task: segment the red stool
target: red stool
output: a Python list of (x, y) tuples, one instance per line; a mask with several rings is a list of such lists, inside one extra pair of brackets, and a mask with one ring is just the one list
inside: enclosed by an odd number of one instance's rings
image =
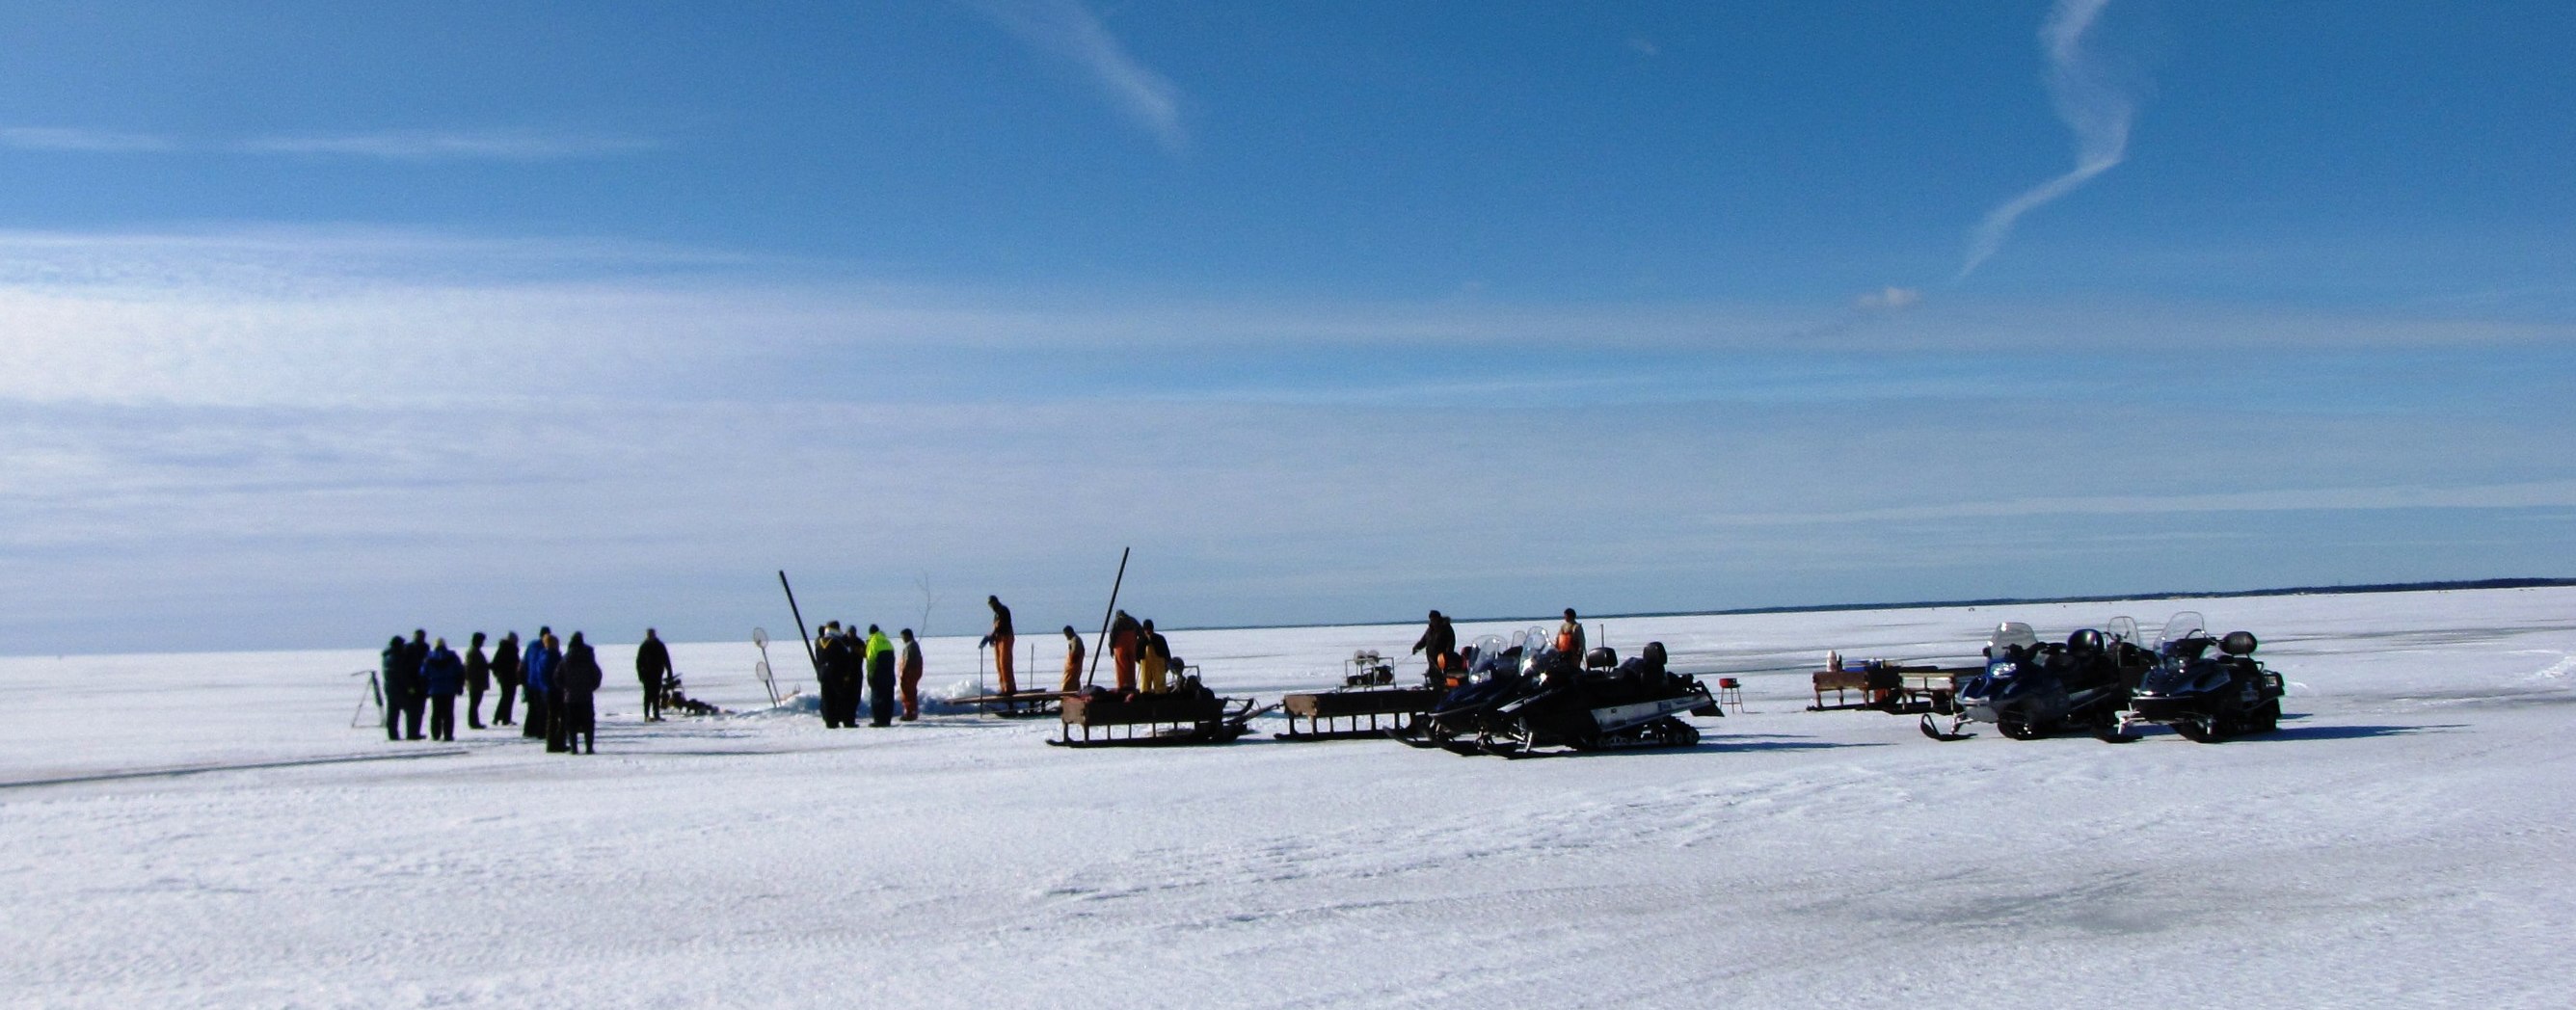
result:
[(1719, 690), (1717, 701), (1721, 707), (1732, 705), (1740, 714), (1743, 705), (1740, 681), (1734, 677), (1723, 677), (1718, 680)]

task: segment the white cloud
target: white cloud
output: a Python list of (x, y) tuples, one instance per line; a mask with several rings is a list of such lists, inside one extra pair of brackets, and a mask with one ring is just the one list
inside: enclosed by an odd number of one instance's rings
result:
[(564, 134), (522, 130), (380, 130), (362, 132), (263, 136), (239, 142), (232, 149), (250, 153), (357, 157), (399, 161), (475, 160), (536, 161), (592, 158), (630, 154), (653, 149), (659, 143), (647, 138), (605, 134)]
[(1864, 293), (1855, 299), (1855, 307), (1863, 311), (1882, 312), (1899, 311), (1913, 307), (1922, 301), (1921, 289), (1893, 286), (1889, 286), (1877, 291)]
[(2058, 116), (2073, 131), (2077, 144), (2075, 168), (2018, 195), (1989, 212), (1971, 233), (1968, 251), (1955, 278), (1964, 279), (1998, 251), (2021, 216), (2066, 194), (2124, 161), (2134, 107), (2133, 99), (2107, 69), (2084, 49), (2084, 39), (2110, 0), (2058, 0), (2041, 29), (2041, 39), (2049, 64), (2047, 86)]
[(78, 128), (21, 126), (0, 128), (0, 146), (32, 151), (106, 153), (164, 152), (178, 150), (180, 145), (170, 138), (155, 134)]
[(1181, 91), (1168, 79), (1142, 64), (1089, 8), (1077, 0), (960, 0), (1033, 48), (1067, 60), (1086, 72), (1100, 89), (1129, 118), (1152, 134), (1167, 151), (1178, 152), (1187, 148), (1188, 137), (1181, 121)]

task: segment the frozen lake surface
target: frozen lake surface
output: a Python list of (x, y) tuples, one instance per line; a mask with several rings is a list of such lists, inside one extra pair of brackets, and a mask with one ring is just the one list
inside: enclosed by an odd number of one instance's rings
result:
[[(1659, 638), (1683, 670), (1743, 677), (1748, 711), (1701, 724), (1700, 747), (1507, 762), (1371, 741), (1074, 752), (1040, 745), (1054, 725), (946, 714), (889, 729), (826, 731), (813, 716), (776, 713), (639, 723), (628, 649), (605, 647), (599, 756), (568, 759), (510, 731), (461, 731), (458, 744), (399, 743), (349, 723), (374, 651), (0, 659), (0, 1002), (13, 1006), (1452, 1006), (1498, 1008), (1771, 1006), (2567, 1006), (2576, 987), (2576, 589), (2538, 589), (1614, 620), (1606, 635), (1624, 653)], [(1867, 712), (1808, 713), (1806, 675), (1831, 647), (1853, 657), (1969, 657), (1996, 620), (2028, 620), (2046, 636), (2129, 613), (2152, 630), (2177, 608), (2262, 636), (2261, 657), (2292, 682), (2280, 733), (2203, 746), (2154, 728), (2143, 742), (1924, 740), (1909, 719)], [(1175, 632), (1172, 642), (1222, 692), (1263, 697), (1335, 684), (1352, 649), (1404, 652), (1418, 628)], [(763, 706), (749, 643), (674, 646), (692, 693), (733, 709)], [(934, 639), (928, 687), (972, 681), (973, 640)], [(771, 646), (782, 672), (802, 650), (792, 639)]]

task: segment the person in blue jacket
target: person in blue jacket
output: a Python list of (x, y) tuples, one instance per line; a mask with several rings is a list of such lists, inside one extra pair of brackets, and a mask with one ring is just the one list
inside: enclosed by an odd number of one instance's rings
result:
[(455, 700), (464, 683), (465, 669), (462, 659), (449, 648), (443, 637), (437, 639), (422, 664), (421, 684), (429, 710), (429, 733), (432, 740), (453, 742), (455, 738)]
[(551, 675), (556, 658), (550, 647), (552, 636), (550, 627), (541, 627), (526, 649), (521, 661), (521, 673), (529, 708), (523, 726), (523, 737), (552, 739), (548, 721), (552, 692)]

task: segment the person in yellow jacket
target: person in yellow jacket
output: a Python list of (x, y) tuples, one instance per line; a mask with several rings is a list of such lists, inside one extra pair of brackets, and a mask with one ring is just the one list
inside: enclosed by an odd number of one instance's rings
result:
[(865, 642), (865, 665), (869, 694), (871, 724), (876, 727), (891, 726), (896, 708), (896, 651), (892, 643), (879, 626), (871, 624)]

